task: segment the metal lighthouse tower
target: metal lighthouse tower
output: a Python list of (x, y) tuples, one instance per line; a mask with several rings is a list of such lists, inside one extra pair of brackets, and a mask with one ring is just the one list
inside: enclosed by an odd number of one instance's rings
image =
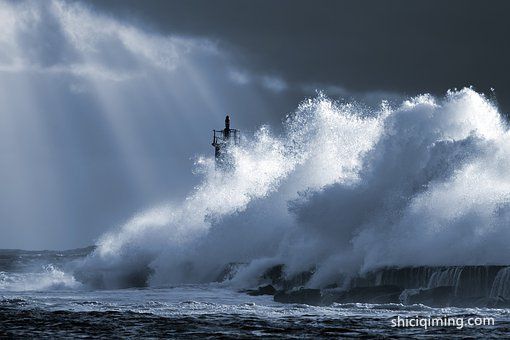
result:
[(231, 164), (228, 154), (228, 147), (232, 145), (238, 145), (240, 141), (240, 134), (239, 130), (230, 128), (230, 118), (228, 114), (225, 118), (225, 128), (222, 130), (213, 130), (213, 138), (212, 145), (215, 149), (215, 154), (216, 166), (223, 168)]

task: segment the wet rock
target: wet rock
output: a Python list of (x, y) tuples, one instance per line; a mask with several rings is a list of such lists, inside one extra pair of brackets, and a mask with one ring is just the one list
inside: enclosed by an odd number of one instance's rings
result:
[(455, 297), (452, 302), (451, 306), (463, 308), (485, 307), (492, 308), (510, 308), (510, 300), (502, 297), (473, 297), (469, 298)]
[(274, 284), (278, 284), (282, 282), (283, 280), (283, 269), (284, 267), (281, 263), (280, 265), (276, 265), (267, 269), (262, 275), (261, 278), (265, 280), (269, 280)]
[(335, 302), (338, 303), (398, 303), (400, 302), (399, 298), (402, 291), (401, 287), (390, 285), (382, 285), (384, 286), (362, 287), (355, 287), (346, 291), (334, 291), (324, 292), (323, 303), (327, 305)]
[(490, 308), (510, 308), (510, 300), (502, 297), (498, 297), (496, 298), (490, 298), (486, 300), (486, 304), (485, 305)]
[(283, 291), (278, 291), (274, 296), (274, 301), (284, 303), (295, 303), (313, 305), (320, 305), (322, 302), (321, 290), (317, 289), (306, 289), (301, 289), (287, 292)]
[(407, 295), (405, 303), (408, 304), (421, 304), (432, 307), (441, 307), (450, 306), (454, 303), (455, 295), (455, 291), (454, 287), (450, 286), (443, 286), (427, 289), (417, 289), (412, 293)]
[(332, 283), (327, 285), (323, 288), (326, 289), (334, 289), (339, 288), (339, 287), (337, 283)]
[(271, 285), (265, 285), (267, 286), (262, 286), (255, 290), (251, 290), (247, 291), (247, 294), (252, 296), (269, 295), (275, 295), (276, 291), (277, 292), (275, 288)]
[(280, 264), (269, 268), (262, 274), (261, 279), (266, 282), (269, 281), (273, 285), (287, 291), (292, 289), (304, 287), (308, 282), (314, 272), (313, 268), (312, 270), (304, 271), (289, 277), (286, 277), (284, 271), (284, 265)]
[(239, 270), (241, 268), (247, 265), (244, 263), (232, 262), (227, 264), (226, 264), (219, 274), (218, 275), (215, 281), (218, 282), (222, 282), (230, 280), (234, 277)]

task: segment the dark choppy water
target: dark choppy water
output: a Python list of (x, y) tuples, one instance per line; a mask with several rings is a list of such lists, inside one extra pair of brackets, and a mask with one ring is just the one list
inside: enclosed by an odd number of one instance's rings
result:
[[(215, 337), (240, 338), (267, 337), (307, 338), (328, 337), (419, 337), (436, 338), (440, 336), (451, 338), (478, 337), (507, 337), (510, 333), (510, 310), (500, 309), (463, 309), (457, 308), (437, 309), (420, 305), (406, 306), (395, 304), (378, 305), (360, 304), (338, 304), (327, 307), (317, 307), (297, 304), (287, 305), (274, 302), (271, 296), (249, 296), (218, 284), (192, 285), (135, 289), (91, 291), (77, 282), (66, 270), (72, 261), (79, 258), (90, 250), (67, 253), (36, 253), (0, 251), (0, 337), (64, 337), (68, 338), (85, 337), (166, 337), (170, 338)], [(465, 319), (475, 316), (493, 316), (496, 321), (495, 326), (465, 327), (434, 327), (426, 330), (421, 327), (405, 328), (391, 328), (391, 320), (397, 317), (413, 317), (417, 315), (424, 318), (432, 316), (451, 316)]]
[[(441, 335), (450, 337), (506, 337), (510, 329), (509, 314), (507, 310), (491, 310), (433, 309), (422, 306), (378, 305), (355, 304), (326, 307), (315, 307), (304, 305), (286, 305), (274, 303), (270, 297), (251, 297), (226, 289), (209, 286), (186, 286), (173, 288), (92, 292), (78, 291), (3, 293), (0, 303), (0, 332), (2, 336), (29, 337), (117, 337), (218, 337), (247, 338), (267, 336), (274, 337), (308, 337), (313, 338), (326, 336), (345, 337), (378, 337), (382, 336), (419, 337), (436, 337)], [(392, 328), (390, 320), (397, 315), (406, 316), (448, 315), (465, 318), (476, 315), (489, 315), (497, 318), (496, 326), (458, 329), (454, 327), (433, 328), (426, 330), (422, 328)]]

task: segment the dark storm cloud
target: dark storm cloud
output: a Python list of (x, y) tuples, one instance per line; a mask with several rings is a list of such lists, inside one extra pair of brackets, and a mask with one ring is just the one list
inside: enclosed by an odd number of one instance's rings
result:
[(507, 35), (510, 31), (509, 11), (510, 3), (505, 1), (276, 1), (170, 1), (92, 0), (93, 5), (98, 8), (115, 14), (140, 18), (155, 29), (166, 32), (210, 37), (239, 52), (239, 62), (253, 71), (279, 75), (292, 85), (307, 83), (342, 86), (350, 91), (385, 91), (412, 94), (421, 92), (444, 93), (447, 89), (472, 85), (480, 91), (489, 92), (491, 87), (495, 88), (499, 101), (507, 111), (510, 106), (510, 87), (506, 74), (510, 51)]

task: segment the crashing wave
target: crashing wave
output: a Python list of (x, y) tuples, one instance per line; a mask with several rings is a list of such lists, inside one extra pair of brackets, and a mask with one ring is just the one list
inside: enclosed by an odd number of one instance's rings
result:
[(291, 275), (315, 267), (310, 286), (319, 286), (347, 273), (365, 272), (386, 266), (437, 266), (505, 264), (510, 251), (505, 241), (508, 237), (510, 178), (507, 170), (510, 165), (509, 135), (505, 124), (495, 106), (482, 95), (470, 89), (449, 92), (443, 100), (427, 95), (418, 96), (393, 107), (384, 102), (378, 110), (368, 111), (358, 104), (335, 102), (323, 95), (304, 101), (294, 114), (287, 116), (282, 134), (276, 137), (268, 127), (263, 127), (252, 137), (246, 136), (241, 146), (231, 150), (236, 167), (229, 174), (215, 171), (212, 158), (202, 157), (197, 162), (197, 172), (203, 176), (202, 184), (179, 204), (160, 207), (139, 215), (102, 238), (95, 253), (87, 259), (76, 273), (103, 286), (123, 286), (123, 278), (141, 275), (134, 281), (146, 284), (205, 282), (216, 279), (226, 263), (248, 263), (230, 280), (234, 284), (248, 285), (266, 269), (280, 263), (285, 264), (286, 274)]

